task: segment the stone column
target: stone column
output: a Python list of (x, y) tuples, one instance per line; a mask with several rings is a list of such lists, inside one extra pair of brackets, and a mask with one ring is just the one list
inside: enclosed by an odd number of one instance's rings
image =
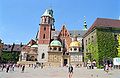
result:
[(59, 51), (59, 47), (57, 47), (57, 51)]
[(79, 48), (77, 48), (77, 52), (79, 52)]

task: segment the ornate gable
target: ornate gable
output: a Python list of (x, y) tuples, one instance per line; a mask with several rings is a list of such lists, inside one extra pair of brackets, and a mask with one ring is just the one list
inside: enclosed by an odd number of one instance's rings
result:
[(64, 48), (68, 49), (70, 44), (72, 40), (70, 37), (70, 33), (69, 32), (66, 28), (65, 25), (63, 25), (61, 30), (58, 36), (61, 40), (63, 47)]

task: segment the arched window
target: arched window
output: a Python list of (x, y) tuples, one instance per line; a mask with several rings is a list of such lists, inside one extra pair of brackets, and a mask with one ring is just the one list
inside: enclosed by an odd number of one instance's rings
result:
[(30, 57), (31, 61), (35, 61), (35, 57), (33, 56)]
[(45, 33), (43, 36), (43, 39), (45, 39)]
[(44, 23), (48, 22), (47, 21), (45, 17), (44, 19)]
[(74, 48), (74, 51), (78, 50), (76, 49), (78, 48)]
[(54, 46), (54, 50), (57, 50), (56, 46), (55, 48)]
[(46, 27), (44, 27), (44, 31), (46, 31)]
[(59, 51), (61, 51), (61, 47), (60, 46)]
[(42, 55), (41, 59), (44, 59), (45, 57), (45, 53), (42, 53)]
[(72, 51), (72, 48), (69, 49)]
[(50, 22), (50, 18), (48, 18), (48, 25)]

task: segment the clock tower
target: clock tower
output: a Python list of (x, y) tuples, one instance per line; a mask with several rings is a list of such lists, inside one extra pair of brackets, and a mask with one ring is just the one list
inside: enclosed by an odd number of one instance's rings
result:
[(47, 62), (48, 56), (48, 52), (47, 54), (48, 50), (48, 47), (51, 40), (51, 35), (52, 31), (55, 31), (54, 23), (55, 21), (53, 17), (53, 10), (51, 9), (46, 9), (46, 10), (41, 17), (41, 20), (39, 26), (40, 24), (39, 28), (38, 41), (38, 62), (43, 62), (41, 63)]

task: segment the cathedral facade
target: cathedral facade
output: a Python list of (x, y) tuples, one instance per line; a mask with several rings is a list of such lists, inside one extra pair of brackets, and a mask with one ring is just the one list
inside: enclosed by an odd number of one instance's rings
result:
[(38, 59), (37, 57), (38, 61), (38, 62), (43, 63), (48, 66), (56, 66), (54, 67), (62, 66), (66, 66), (68, 64), (79, 65), (83, 63), (83, 59), (82, 46), (82, 37), (85, 32), (84, 30), (78, 31), (68, 31), (65, 25), (63, 25), (61, 30), (60, 31), (56, 31), (55, 28), (54, 24), (55, 20), (53, 16), (53, 12), (52, 9), (47, 9), (44, 13), (41, 18), (38, 36)]
[[(23, 57), (25, 51), (28, 54), (23, 58), (25, 59), (23, 60), (27, 60), (25, 58), (29, 58), (27, 56), (31, 53), (31, 58), (32, 57), (32, 53), (33, 53), (34, 57), (36, 57), (31, 61), (36, 61), (40, 63), (42, 63), (46, 66), (59, 67), (65, 66), (71, 64), (75, 66), (78, 66), (83, 64), (83, 54), (82, 49), (83, 51), (82, 46), (83, 46), (82, 39), (83, 39), (82, 37), (86, 31), (87, 30), (74, 30), (68, 31), (66, 27), (66, 25), (63, 25), (60, 31), (56, 31), (55, 28), (54, 24), (55, 20), (53, 16), (53, 10), (51, 9), (47, 9), (43, 14), (41, 17), (40, 23), (39, 26), (39, 31), (37, 35), (37, 39), (35, 41), (37, 42), (34, 44), (35, 48), (34, 46), (33, 48), (33, 44), (28, 47), (30, 48), (29, 50), (29, 54), (28, 51), (27, 51), (22, 50), (24, 51), (21, 52), (21, 58)], [(31, 49), (32, 51), (33, 52), (31, 52), (30, 53)], [(22, 58), (21, 61), (23, 61)], [(33, 51), (34, 51), (35, 51), (37, 52), (34, 52)], [(26, 46), (28, 46), (27, 44)], [(36, 51), (36, 50), (37, 48), (37, 51)]]

